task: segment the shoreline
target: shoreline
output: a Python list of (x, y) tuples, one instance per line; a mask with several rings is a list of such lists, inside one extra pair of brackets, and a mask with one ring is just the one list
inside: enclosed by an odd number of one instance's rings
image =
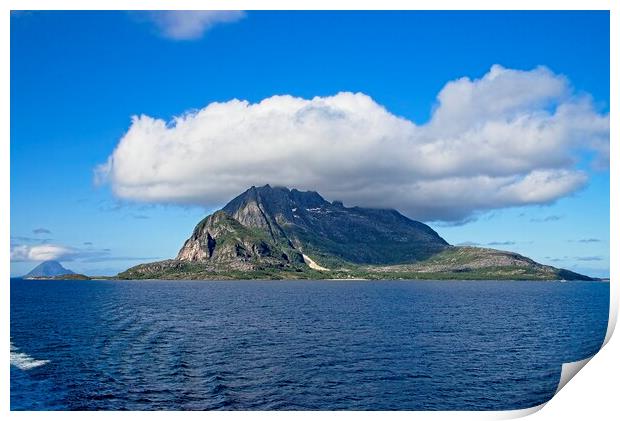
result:
[(610, 283), (610, 279), (575, 280), (553, 279), (495, 279), (491, 278), (481, 279), (461, 279), (455, 278), (451, 279), (415, 278), (374, 279), (366, 278), (307, 278), (285, 279), (264, 278), (212, 279), (203, 279), (179, 278), (175, 279), (163, 278), (142, 278), (130, 279), (111, 277), (94, 277), (86, 279), (56, 278), (32, 278), (10, 277), (10, 280), (31, 281), (74, 281), (78, 282), (91, 281), (146, 281), (185, 282), (189, 281), (196, 282), (233, 282), (258, 281), (262, 282), (267, 281), (292, 282), (299, 281), (313, 281), (344, 282), (350, 281), (377, 282), (404, 281), (403, 282), (419, 281), (422, 282), (453, 282), (457, 281), (468, 282), (546, 282), (569, 283), (579, 282), (594, 283)]

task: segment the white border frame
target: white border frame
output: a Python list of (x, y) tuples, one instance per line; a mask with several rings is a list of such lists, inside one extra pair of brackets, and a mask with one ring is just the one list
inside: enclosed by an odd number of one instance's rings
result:
[[(610, 10), (610, 111), (617, 105), (620, 71), (617, 60), (620, 36), (618, 15), (620, 9), (613, 0), (570, 1), (536, 0), (471, 0), (467, 2), (457, 0), (409, 1), (384, 0), (380, 2), (360, 1), (353, 3), (335, 0), (299, 0), (294, 3), (280, 0), (248, 1), (151, 0), (147, 2), (135, 0), (92, 0), (87, 3), (76, 0), (5, 0), (2, 4), (3, 13), (0, 18), (3, 23), (0, 37), (4, 62), (0, 69), (2, 75), (0, 85), (5, 96), (2, 106), (3, 139), (0, 143), (0, 181), (2, 217), (0, 221), (0, 246), (3, 289), (2, 298), (2, 322), (0, 326), (0, 337), (4, 340), (5, 365), (0, 366), (2, 381), (0, 403), (3, 413), (14, 419), (28, 419), (39, 417), (54, 419), (80, 419), (84, 415), (78, 412), (9, 412), (10, 379), (9, 374), (10, 303), (9, 284), (10, 273), (9, 250), (10, 220), (8, 216), (10, 207), (10, 74), (9, 58), (10, 40), (10, 10), (156, 10), (177, 9), (200, 10), (354, 10), (358, 9), (371, 10)], [(620, 348), (617, 339), (609, 343), (617, 320), (618, 306), (618, 236), (610, 236), (610, 290), (611, 300), (609, 324), (604, 346), (575, 381), (570, 382), (559, 394), (546, 404), (525, 410), (498, 412), (423, 412), (298, 412), (209, 412), (208, 417), (216, 419), (235, 419), (245, 417), (261, 420), (291, 418), (302, 420), (313, 420), (318, 416), (327, 418), (372, 419), (382, 417), (404, 420), (414, 416), (419, 419), (504, 419), (520, 417), (536, 412), (544, 406), (549, 407), (535, 415), (540, 419), (575, 418), (613, 419), (618, 413), (617, 395), (619, 364), (616, 357)], [(620, 233), (618, 222), (618, 181), (620, 177), (617, 160), (618, 146), (611, 141), (610, 196), (610, 233)], [(195, 419), (206, 415), (201, 412), (123, 412), (90, 412), (88, 416), (100, 419), (109, 417), (163, 419), (179, 416)], [(617, 120), (611, 112), (610, 140), (616, 138)]]

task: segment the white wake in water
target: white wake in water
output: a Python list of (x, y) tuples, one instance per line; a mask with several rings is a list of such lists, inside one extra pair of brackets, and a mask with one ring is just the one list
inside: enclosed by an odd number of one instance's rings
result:
[(34, 368), (39, 367), (46, 364), (50, 362), (49, 360), (37, 360), (33, 358), (26, 353), (18, 352), (18, 348), (14, 346), (12, 342), (10, 344), (10, 364), (22, 370), (28, 370)]

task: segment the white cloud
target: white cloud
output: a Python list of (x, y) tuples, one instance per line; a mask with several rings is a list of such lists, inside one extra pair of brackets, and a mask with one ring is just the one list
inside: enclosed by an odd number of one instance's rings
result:
[(10, 260), (16, 262), (26, 262), (31, 261), (35, 262), (48, 260), (71, 261), (77, 260), (86, 261), (97, 261), (101, 259), (109, 259), (110, 252), (108, 248), (100, 250), (91, 248), (83, 249), (56, 244), (39, 244), (35, 245), (23, 244), (11, 244), (10, 255)]
[(43, 228), (37, 228), (32, 231), (34, 235), (47, 234), (51, 234), (51, 232), (49, 229)]
[(464, 78), (447, 83), (441, 91), (430, 121), (422, 125), (394, 115), (365, 94), (342, 92), (333, 96), (305, 99), (288, 96), (273, 96), (255, 104), (235, 99), (224, 103), (212, 103), (200, 110), (176, 117), (170, 122), (144, 115), (133, 117), (131, 126), (105, 164), (95, 168), (96, 182), (109, 182), (118, 197), (132, 201), (220, 206), (250, 186), (268, 183), (318, 191), (327, 198), (342, 200), (348, 205), (395, 208), (416, 219), (453, 221), (470, 217), (477, 212), (506, 207), (550, 203), (579, 189), (587, 183), (587, 173), (575, 169), (583, 150), (594, 152), (601, 166), (609, 161), (609, 116), (598, 113), (587, 96), (574, 94), (567, 79), (541, 67), (528, 71), (511, 70), (496, 65), (479, 80)]
[(39, 262), (49, 260), (57, 260), (65, 262), (70, 261), (78, 261), (90, 263), (110, 261), (129, 261), (142, 260), (146, 261), (158, 259), (160, 257), (146, 257), (124, 256), (112, 255), (110, 249), (98, 249), (92, 248), (92, 244), (86, 244), (88, 248), (78, 248), (55, 244), (42, 244), (38, 245), (18, 244), (11, 244), (10, 251), (10, 260), (13, 262)]
[(149, 20), (154, 23), (164, 37), (177, 40), (186, 40), (197, 39), (203, 36), (203, 34), (217, 24), (222, 23), (229, 23), (237, 21), (244, 17), (245, 13), (241, 11), (200, 11), (179, 10), (175, 11), (152, 11), (146, 12), (144, 16)]
[(11, 245), (10, 256), (10, 261), (34, 261), (57, 260), (62, 260), (72, 254), (72, 250), (64, 246), (49, 244), (42, 244), (40, 245)]

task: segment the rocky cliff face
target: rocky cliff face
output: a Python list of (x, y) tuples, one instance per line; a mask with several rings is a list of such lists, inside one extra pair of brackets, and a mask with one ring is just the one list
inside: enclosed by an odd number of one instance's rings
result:
[[(218, 211), (207, 217), (197, 225), (189, 239), (183, 245), (176, 258), (180, 261), (205, 263), (214, 267), (224, 267), (236, 270), (252, 270), (261, 264), (280, 266), (285, 266), (295, 262), (303, 263), (303, 257), (282, 237), (274, 236), (265, 228), (256, 228), (244, 225), (232, 216), (223, 211)], [(259, 220), (258, 224), (265, 223)]]
[(279, 262), (284, 264), (303, 261), (302, 253), (309, 254), (323, 265), (329, 265), (331, 261), (378, 264), (411, 263), (428, 257), (444, 249), (449, 244), (427, 225), (409, 219), (394, 210), (347, 208), (338, 202), (330, 203), (315, 192), (305, 192), (267, 185), (259, 188), (253, 187), (234, 199), (221, 210), (209, 216), (199, 223), (177, 255), (177, 260), (193, 262), (229, 262), (234, 260)]

